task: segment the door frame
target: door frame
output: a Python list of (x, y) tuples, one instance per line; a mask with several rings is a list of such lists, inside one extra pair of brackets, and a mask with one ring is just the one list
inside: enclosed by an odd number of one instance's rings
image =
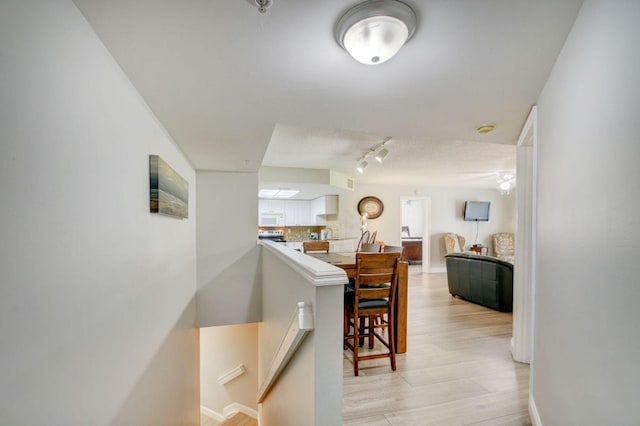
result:
[(514, 360), (525, 363), (531, 363), (533, 347), (534, 302), (535, 280), (536, 246), (536, 204), (537, 160), (537, 107), (533, 106), (520, 134), (516, 147), (517, 165), (516, 180), (517, 184), (516, 199), (517, 222), (516, 227), (516, 237), (513, 300), (513, 335), (511, 341), (511, 352)]

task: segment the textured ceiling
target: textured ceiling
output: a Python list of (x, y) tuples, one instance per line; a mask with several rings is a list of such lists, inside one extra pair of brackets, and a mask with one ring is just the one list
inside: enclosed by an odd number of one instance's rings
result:
[[(266, 14), (260, 14), (251, 0), (75, 0), (77, 6), (196, 169), (255, 171), (263, 164), (296, 167), (333, 167), (358, 179), (383, 179), (393, 182), (416, 178), (438, 181), (437, 177), (482, 173), (514, 167), (514, 151), (500, 145), (513, 145), (529, 111), (538, 96), (576, 16), (582, 0), (439, 0), (407, 1), (418, 13), (419, 25), (415, 35), (393, 59), (379, 66), (365, 66), (354, 61), (334, 40), (333, 29), (341, 14), (355, 3), (342, 0), (305, 1), (295, 0), (275, 0)], [(358, 176), (352, 172), (356, 158), (385, 136), (394, 136), (390, 157), (372, 173)], [(487, 121), (497, 123), (496, 132), (481, 136), (474, 129)]]

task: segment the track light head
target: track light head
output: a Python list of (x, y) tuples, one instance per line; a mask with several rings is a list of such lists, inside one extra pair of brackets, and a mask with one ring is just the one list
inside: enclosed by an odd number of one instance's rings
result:
[(376, 155), (375, 158), (377, 161), (381, 163), (385, 159), (389, 152), (386, 148), (382, 148)]
[(360, 173), (364, 173), (364, 171), (368, 165), (368, 162), (364, 160), (358, 164), (357, 171)]

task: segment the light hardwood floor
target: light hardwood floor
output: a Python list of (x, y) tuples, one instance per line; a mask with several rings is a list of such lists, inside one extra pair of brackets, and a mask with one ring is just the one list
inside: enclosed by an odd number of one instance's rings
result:
[(397, 357), (397, 370), (392, 372), (388, 358), (360, 363), (359, 377), (353, 375), (352, 353), (348, 349), (344, 354), (344, 400), (343, 425), (492, 425), (513, 426), (530, 425), (528, 406), (529, 366), (512, 361), (509, 347), (512, 330), (512, 314), (502, 313), (449, 296), (445, 274), (421, 274), (419, 267), (411, 266), (409, 274), (408, 352)]

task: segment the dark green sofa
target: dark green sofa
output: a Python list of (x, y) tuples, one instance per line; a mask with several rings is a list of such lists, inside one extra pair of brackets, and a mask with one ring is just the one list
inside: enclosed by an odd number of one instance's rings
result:
[(513, 304), (513, 264), (495, 257), (461, 253), (451, 253), (445, 255), (449, 291), (452, 296), (458, 296), (466, 300), (504, 312), (511, 312)]

